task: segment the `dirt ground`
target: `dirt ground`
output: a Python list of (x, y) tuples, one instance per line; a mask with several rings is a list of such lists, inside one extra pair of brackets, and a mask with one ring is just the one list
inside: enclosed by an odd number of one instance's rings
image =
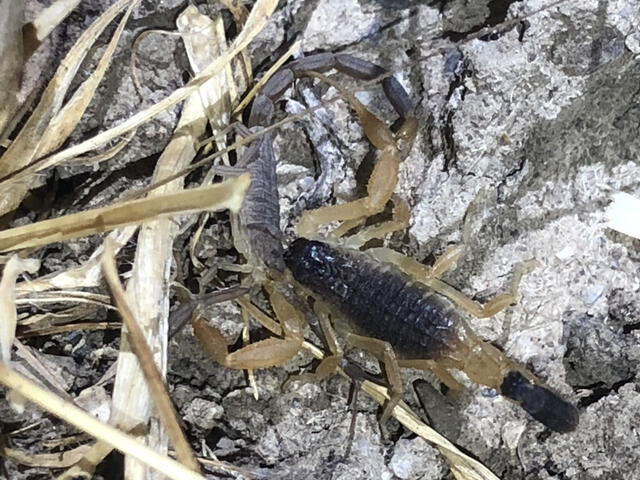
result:
[[(640, 198), (640, 4), (633, 0), (568, 1), (539, 13), (547, 1), (284, 0), (250, 49), (255, 74), (263, 72), (294, 40), (301, 39), (303, 52), (335, 51), (352, 53), (392, 70), (414, 100), (420, 127), (412, 153), (402, 166), (397, 191), (411, 206), (411, 228), (388, 239), (389, 246), (428, 264), (450, 244), (466, 242), (466, 255), (444, 279), (473, 298), (483, 301), (505, 290), (517, 263), (535, 258), (538, 266), (521, 281), (518, 304), (489, 319), (468, 318), (477, 333), (526, 366), (580, 409), (580, 424), (574, 433), (554, 434), (495, 392), (464, 380), (468, 390), (445, 398), (430, 373), (405, 371), (405, 402), (449, 439), (505, 480), (605, 480), (640, 478), (640, 385), (637, 373), (640, 360), (640, 242), (605, 227), (605, 210), (619, 190)], [(439, 451), (390, 420), (386, 439), (379, 430), (377, 404), (361, 394), (353, 450), (346, 460), (342, 458), (350, 419), (347, 400), (350, 384), (337, 376), (319, 384), (295, 382), (282, 388), (286, 378), (312, 366), (312, 356), (302, 353), (284, 367), (255, 372), (260, 397), (256, 401), (243, 373), (216, 365), (203, 351), (188, 329), (171, 341), (167, 382), (194, 446), (200, 452), (204, 444), (219, 459), (252, 472), (255, 478), (344, 479), (453, 479)], [(339, 101), (319, 111), (329, 122), (305, 120), (280, 128), (276, 141), (283, 227), (289, 242), (301, 208), (351, 199), (361, 190), (366, 168), (360, 164), (368, 149), (358, 119)], [(174, 19), (187, 2), (177, 1), (143, 2), (129, 26), (120, 52), (74, 139), (79, 140), (123, 120), (183, 84), (188, 65), (183, 47), (175, 37), (155, 33), (140, 42), (137, 66), (143, 76), (142, 100), (133, 89), (129, 60), (131, 43), (141, 31), (152, 28), (173, 30)], [(49, 215), (56, 216), (108, 203), (148, 182), (155, 160), (172, 133), (179, 109), (140, 128), (129, 147), (96, 170), (67, 167), (48, 172), (38, 193), (50, 195)], [(73, 395), (100, 379), (114, 361), (118, 346), (117, 331), (64, 334), (24, 342), (40, 351), (58, 369)], [(18, 416), (2, 401), (2, 432), (39, 418), (42, 424), (12, 440), (14, 448), (38, 449), (43, 438), (49, 439), (69, 430), (32, 408)], [(49, 69), (108, 2), (83, 1), (47, 47)], [(225, 214), (209, 220), (200, 252), (210, 253), (209, 265), (234, 257)], [(49, 247), (42, 256), (49, 271), (80, 262), (98, 245), (99, 237)], [(281, 103), (281, 118), (301, 107), (299, 103), (335, 94), (302, 81)], [(209, 313), (226, 333), (239, 333), (241, 318), (234, 304), (222, 304)], [(395, 116), (376, 86), (358, 94), (358, 98), (389, 122)], [(51, 472), (5, 461), (10, 478), (52, 478)], [(114, 454), (96, 478), (115, 478), (120, 459)], [(378, 366), (361, 352), (350, 351), (348, 355), (375, 370)], [(189, 229), (175, 247), (180, 264), (188, 244)], [(24, 204), (15, 223), (36, 218)], [(209, 2), (199, 8), (213, 15), (222, 8)], [(112, 318), (106, 311), (96, 310), (94, 320)], [(481, 29), (495, 26), (493, 32), (476, 38)], [(354, 89), (357, 83), (345, 78), (344, 85)], [(521, 20), (498, 26), (518, 16)]]

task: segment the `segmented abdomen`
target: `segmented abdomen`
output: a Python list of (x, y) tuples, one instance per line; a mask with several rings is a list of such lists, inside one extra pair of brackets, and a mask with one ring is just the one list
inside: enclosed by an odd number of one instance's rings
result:
[(274, 269), (280, 271), (284, 270), (282, 242), (282, 234), (280, 228), (280, 219), (279, 200), (277, 188), (276, 163), (272, 142), (273, 140), (270, 134), (265, 134), (250, 145), (243, 159), (251, 176), (251, 184), (245, 198), (239, 217), (247, 234), (251, 252), (255, 259)]
[(311, 290), (337, 310), (355, 333), (389, 342), (399, 358), (409, 359), (413, 358), (426, 359), (436, 358), (446, 351), (455, 329), (457, 317), (450, 303), (421, 284), (414, 282), (407, 276), (388, 265), (382, 265), (374, 261), (367, 255), (359, 251), (336, 248), (321, 242), (297, 239), (285, 254), (285, 261), (297, 281)]

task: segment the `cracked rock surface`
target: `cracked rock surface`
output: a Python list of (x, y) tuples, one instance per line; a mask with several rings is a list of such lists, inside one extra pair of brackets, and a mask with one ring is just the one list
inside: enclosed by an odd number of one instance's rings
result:
[[(285, 4), (280, 12), (292, 26), (298, 26), (306, 50), (331, 49), (355, 54), (393, 70), (414, 99), (421, 127), (414, 149), (403, 165), (397, 191), (412, 207), (412, 225), (406, 234), (393, 236), (389, 245), (426, 262), (450, 244), (465, 241), (467, 254), (446, 280), (474, 298), (485, 300), (504, 290), (516, 263), (534, 258), (538, 265), (521, 283), (518, 304), (490, 319), (469, 319), (477, 332), (529, 368), (581, 409), (580, 425), (574, 433), (561, 435), (549, 432), (508, 401), (474, 384), (454, 402), (461, 427), (450, 439), (477, 457), (503, 479), (613, 479), (638, 477), (638, 423), (632, 410), (639, 397), (638, 368), (639, 242), (604, 227), (604, 211), (616, 191), (640, 195), (639, 124), (640, 63), (635, 42), (640, 26), (640, 7), (628, 1), (571, 2), (527, 18), (478, 38), (471, 38), (481, 29), (540, 9), (545, 2), (477, 2), (471, 11), (467, 2), (344, 2), (318, 1), (309, 17), (297, 17), (297, 3)], [(390, 443), (370, 448), (379, 435), (368, 408), (359, 420), (352, 458), (335, 467), (327, 455), (322, 469), (311, 468), (320, 478), (340, 478), (346, 468), (350, 478), (370, 478), (372, 468), (383, 478), (449, 478), (435, 450), (397, 428)], [(333, 179), (333, 196), (339, 200), (352, 199), (362, 154), (351, 147), (359, 125), (339, 107), (332, 107), (337, 143), (344, 143), (345, 167)], [(333, 438), (333, 409), (345, 402), (340, 397), (327, 412), (326, 436), (311, 452), (300, 450), (299, 474), (304, 477)], [(394, 118), (378, 89), (369, 89), (358, 97), (384, 118)], [(285, 203), (299, 193), (304, 176), (319, 176), (313, 166), (282, 187)], [(286, 140), (280, 144), (283, 173), (301, 165), (303, 155), (285, 153)], [(316, 424), (324, 414), (317, 410), (301, 421)], [(416, 374), (408, 372), (405, 385), (410, 393)], [(413, 394), (404, 395), (419, 410)], [(288, 446), (286, 456), (295, 455)]]

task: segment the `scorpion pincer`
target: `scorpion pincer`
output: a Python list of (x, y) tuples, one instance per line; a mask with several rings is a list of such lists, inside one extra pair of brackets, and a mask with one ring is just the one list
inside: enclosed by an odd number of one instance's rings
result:
[[(452, 302), (428, 286), (438, 279), (419, 281), (391, 263), (376, 260), (366, 253), (353, 249), (335, 247), (325, 243), (301, 238), (294, 241), (285, 254), (285, 261), (298, 283), (336, 311), (335, 318), (342, 320), (336, 327), (346, 330), (347, 342), (351, 336), (362, 346), (376, 354), (376, 344), (383, 343), (391, 347), (393, 354), (384, 359), (400, 366), (431, 370), (447, 385), (456, 388), (456, 382), (445, 370), (456, 369), (463, 371), (472, 381), (489, 386), (519, 405), (535, 419), (554, 431), (567, 432), (574, 430), (578, 423), (578, 410), (540, 382), (534, 375), (508, 358), (498, 349), (478, 337), (457, 313)], [(397, 380), (389, 379), (392, 386)]]

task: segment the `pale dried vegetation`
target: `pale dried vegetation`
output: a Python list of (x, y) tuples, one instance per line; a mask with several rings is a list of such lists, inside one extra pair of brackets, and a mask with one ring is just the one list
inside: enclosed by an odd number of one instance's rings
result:
[[(21, 409), (29, 401), (88, 435), (93, 440), (60, 452), (32, 454), (7, 447), (12, 432), (3, 432), (2, 455), (20, 464), (53, 469), (59, 479), (88, 477), (113, 448), (126, 455), (127, 478), (144, 478), (148, 468), (174, 479), (202, 478), (201, 463), (247, 477), (250, 473), (212, 459), (198, 457), (185, 436), (163, 379), (166, 369), (169, 278), (173, 242), (178, 232), (171, 216), (238, 208), (248, 178), (244, 177), (185, 190), (183, 180), (199, 150), (207, 125), (215, 132), (223, 130), (252, 97), (261, 83), (245, 85), (233, 79), (252, 79), (246, 47), (261, 30), (278, 4), (273, 0), (258, 0), (249, 13), (229, 1), (240, 34), (227, 45), (221, 20), (205, 17), (194, 7), (187, 7), (178, 19), (176, 29), (185, 46), (193, 72), (192, 80), (160, 101), (88, 139), (61, 149), (81, 120), (113, 59), (123, 31), (138, 1), (118, 0), (88, 27), (65, 56), (36, 103), (29, 110), (19, 99), (21, 69), (29, 56), (56, 26), (77, 6), (79, 0), (58, 0), (22, 30), (22, 1), (0, 1), (9, 21), (0, 24), (2, 44), (0, 128), (3, 150), (0, 160), (0, 217), (15, 211), (31, 190), (40, 185), (39, 176), (62, 164), (93, 165), (109, 160), (132, 139), (138, 127), (183, 101), (177, 132), (158, 159), (150, 187), (126, 201), (0, 231), (3, 271), (0, 286), (0, 382), (7, 387), (7, 398), (14, 409)], [(29, 332), (24, 336), (45, 335), (77, 329), (121, 328), (112, 322), (92, 322), (82, 307), (89, 304), (117, 310), (123, 321), (118, 364), (109, 372), (115, 385), (107, 424), (82, 410), (40, 359), (38, 350), (23, 344), (15, 330)], [(404, 403), (394, 409), (394, 416), (407, 428), (439, 448), (457, 479), (496, 479), (495, 475), (424, 424)], [(38, 278), (39, 262), (28, 257), (39, 247), (97, 233), (104, 233), (101, 244), (83, 264)], [(135, 259), (125, 291), (115, 268), (115, 257), (132, 236), (137, 235)], [(81, 83), (75, 83), (78, 71), (104, 30), (115, 21), (117, 25), (94, 67)], [(52, 322), (47, 314), (18, 315), (20, 306), (46, 303), (68, 304), (67, 315)], [(163, 428), (151, 429), (144, 437), (131, 432), (140, 422), (149, 423), (148, 411)], [(385, 402), (386, 390), (366, 382), (362, 388), (378, 402)], [(305, 346), (319, 359), (324, 354), (308, 342)], [(27, 363), (36, 374), (27, 376), (18, 364)], [(217, 142), (218, 157), (223, 156), (229, 147)], [(146, 229), (137, 230), (144, 221)]]

